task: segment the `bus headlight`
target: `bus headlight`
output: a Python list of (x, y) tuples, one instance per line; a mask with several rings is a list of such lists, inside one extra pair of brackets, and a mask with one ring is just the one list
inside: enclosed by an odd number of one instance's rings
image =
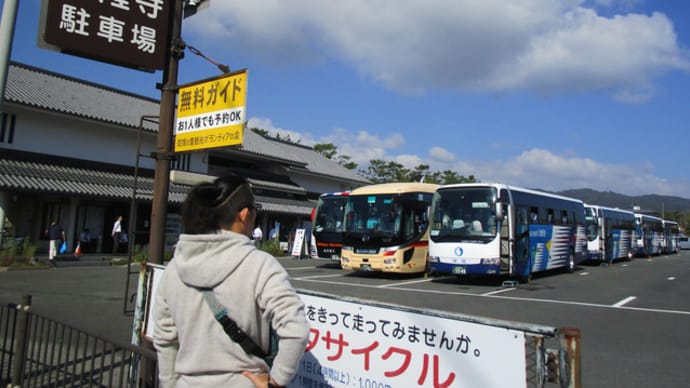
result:
[(500, 259), (498, 258), (491, 258), (487, 259), (482, 259), (481, 262), (482, 265), (499, 265), (500, 263)]
[(344, 256), (341, 256), (341, 262), (345, 263), (349, 263), (349, 258)]
[(428, 256), (428, 262), (433, 263), (439, 263), (440, 261), (439, 257), (437, 256)]
[(400, 247), (399, 246), (396, 246), (392, 247), (382, 248), (382, 252), (383, 256), (391, 256), (395, 255), (397, 251)]

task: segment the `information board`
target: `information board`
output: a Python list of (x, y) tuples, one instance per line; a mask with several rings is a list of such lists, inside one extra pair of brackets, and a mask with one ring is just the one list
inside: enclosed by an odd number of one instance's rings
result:
[(398, 310), (318, 296), (299, 294), (306, 306), (306, 314), (311, 327), (309, 341), (297, 375), (289, 387), (379, 387), (398, 388), (421, 387), (475, 387), (480, 388), (525, 386), (526, 377), (525, 342), (524, 332), (516, 330), (431, 315), (427, 312)]

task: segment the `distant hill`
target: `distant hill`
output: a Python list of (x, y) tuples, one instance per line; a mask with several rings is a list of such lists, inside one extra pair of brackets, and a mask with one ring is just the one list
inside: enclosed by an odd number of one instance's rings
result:
[(650, 211), (658, 213), (679, 211), (682, 213), (686, 213), (690, 212), (690, 199), (672, 196), (655, 195), (629, 196), (612, 192), (602, 192), (589, 189), (573, 189), (559, 192), (556, 194), (580, 199), (586, 203), (618, 208), (632, 210), (634, 206), (638, 206), (645, 212)]

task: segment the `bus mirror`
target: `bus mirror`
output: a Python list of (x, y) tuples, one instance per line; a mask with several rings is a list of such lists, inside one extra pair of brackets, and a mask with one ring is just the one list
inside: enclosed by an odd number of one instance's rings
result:
[(503, 221), (504, 217), (503, 210), (503, 204), (500, 202), (496, 202), (495, 205), (495, 217), (497, 221)]

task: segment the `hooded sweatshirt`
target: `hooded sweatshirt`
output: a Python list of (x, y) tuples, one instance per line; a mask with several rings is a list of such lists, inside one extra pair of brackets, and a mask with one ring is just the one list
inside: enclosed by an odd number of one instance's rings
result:
[[(162, 387), (254, 387), (251, 381), (240, 374), (244, 369), (257, 373), (268, 373), (279, 385), (287, 385), (295, 375), (306, 346), (309, 330), (303, 303), (290, 283), (288, 274), (274, 257), (256, 248), (248, 237), (234, 232), (224, 231), (217, 234), (192, 235), (182, 234), (175, 249), (174, 258), (167, 266), (157, 287), (154, 308), (154, 326), (153, 341), (158, 354), (159, 376)], [(211, 288), (219, 302), (242, 330), (266, 351), (269, 347), (269, 333), (271, 324), (279, 339), (279, 349), (269, 373), (266, 363), (258, 357), (247, 354), (241, 346), (229, 338), (205, 301), (199, 288)]]

